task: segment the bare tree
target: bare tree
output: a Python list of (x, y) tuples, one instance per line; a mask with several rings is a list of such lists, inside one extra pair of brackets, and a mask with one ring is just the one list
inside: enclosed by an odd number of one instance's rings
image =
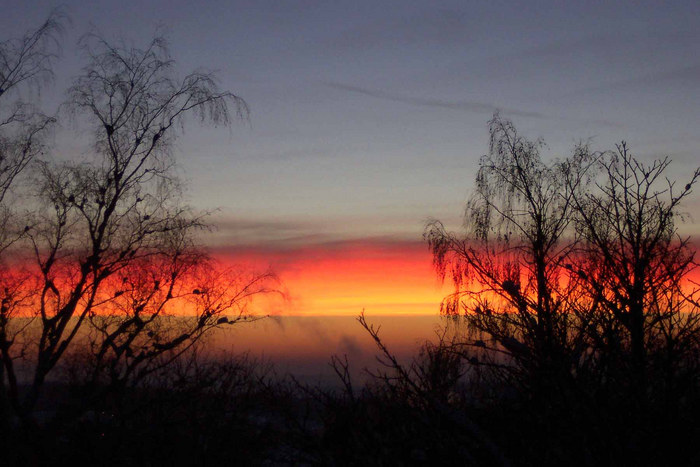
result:
[[(682, 218), (681, 203), (689, 196), (700, 174), (698, 169), (680, 189), (664, 175), (671, 161), (663, 159), (646, 166), (633, 158), (624, 142), (614, 152), (592, 153), (585, 144), (577, 146), (570, 158), (546, 164), (539, 157), (540, 142), (530, 142), (518, 135), (512, 123), (496, 116), (490, 123), (490, 153), (481, 160), (474, 194), (467, 207), (465, 223), (468, 228), (466, 237), (447, 232), (437, 220), (428, 225), (425, 235), (441, 275), (449, 274), (456, 290), (444, 303), (445, 313), (457, 313), (462, 305), (472, 328), (496, 340), (502, 351), (522, 362), (529, 360), (540, 363), (556, 358), (561, 351), (565, 360), (580, 365), (593, 348), (610, 356), (614, 343), (628, 340), (639, 377), (642, 381), (648, 343), (669, 339), (673, 333), (687, 334), (695, 324), (695, 314), (683, 315), (682, 310), (697, 306), (697, 292), (688, 288), (687, 276), (696, 265), (689, 239), (678, 237), (676, 223)], [(477, 335), (480, 349), (485, 346)]]
[[(503, 414), (495, 427), (511, 426), (524, 443), (512, 443), (520, 456), (542, 461), (543, 450), (554, 451), (557, 464), (573, 455), (591, 456), (584, 462), (595, 465), (603, 460), (610, 444), (620, 449), (616, 456), (628, 463), (644, 462), (661, 451), (659, 425), (682, 430), (694, 423), (697, 396), (700, 392), (700, 320), (698, 312), (700, 290), (691, 275), (697, 267), (696, 250), (688, 237), (679, 236), (678, 223), (685, 218), (682, 208), (700, 177), (698, 168), (682, 183), (667, 179), (668, 157), (646, 164), (633, 157), (624, 141), (615, 151), (591, 152), (585, 143), (578, 145), (568, 159), (546, 163), (540, 159), (541, 142), (530, 142), (518, 135), (512, 124), (496, 116), (490, 123), (490, 154), (481, 159), (475, 192), (467, 206), (464, 235), (448, 232), (437, 220), (428, 225), (425, 234), (440, 275), (451, 278), (456, 291), (444, 300), (442, 313), (461, 316), (467, 327), (464, 340), (447, 346), (467, 360), (483, 379), (485, 391), (495, 388), (498, 395), (487, 403), (492, 417), (504, 405), (517, 414)], [(563, 426), (583, 445), (559, 436)], [(482, 397), (478, 385), (474, 397)]]
[(439, 221), (429, 223), (424, 234), (434, 256), (434, 263), (442, 277), (450, 276), (456, 291), (444, 301), (442, 311), (447, 314), (458, 314), (463, 307), (469, 325), (476, 335), (472, 343), (477, 350), (487, 347), (483, 339), (492, 339), (498, 351), (511, 357), (531, 371), (549, 373), (556, 365), (569, 372), (571, 362), (576, 362), (571, 353), (581, 351), (580, 336), (573, 332), (568, 304), (574, 291), (568, 272), (562, 266), (574, 252), (577, 244), (572, 227), (573, 199), (585, 186), (588, 180), (587, 169), (593, 159), (585, 146), (579, 146), (570, 159), (546, 163), (540, 158), (541, 141), (529, 141), (519, 135), (511, 122), (496, 115), (490, 123), (490, 152), (481, 159), (474, 194), (467, 206), (465, 217), (466, 235), (447, 232)]
[(0, 226), (0, 254), (19, 237), (14, 231), (11, 212), (6, 200), (15, 180), (31, 161), (44, 150), (44, 141), (48, 131), (54, 122), (54, 118), (46, 116), (26, 98), (33, 91), (37, 92), (53, 78), (52, 66), (58, 56), (59, 50), (58, 40), (67, 19), (59, 10), (55, 10), (39, 28), (28, 32), (20, 38), (10, 39), (0, 43)]
[[(249, 313), (244, 306), (252, 295), (268, 291), (271, 277), (269, 273), (214, 277), (207, 255), (196, 249), (195, 233), (206, 226), (202, 216), (182, 204), (171, 149), (187, 116), (195, 116), (203, 125), (230, 125), (232, 108), (238, 117), (247, 117), (248, 107), (240, 97), (218, 88), (214, 75), (199, 70), (177, 80), (165, 39), (156, 37), (145, 49), (113, 44), (92, 33), (79, 42), (89, 61), (70, 89), (67, 106), (78, 121), (87, 123), (93, 130), (94, 157), (82, 163), (72, 162), (59, 164), (42, 161), (37, 164), (37, 207), (23, 232), (25, 257), (38, 285), (30, 307), (30, 315), (37, 319), (32, 332), (23, 332), (18, 339), (5, 339), (0, 347), (10, 386), (8, 393), (15, 412), (29, 422), (47, 376), (57, 367), (73, 344), (91, 330), (94, 354), (91, 380), (102, 382), (105, 375), (116, 385), (137, 378), (172, 359), (211, 328), (237, 322)], [(7, 363), (23, 353), (33, 365), (31, 383), (24, 397), (20, 398), (13, 366)], [(193, 317), (188, 320), (171, 318), (178, 313)]]
[(6, 382), (6, 370), (12, 392), (16, 392), (16, 386), (13, 361), (8, 351), (14, 340), (14, 336), (26, 329), (27, 322), (10, 325), (10, 321), (26, 307), (32, 295), (32, 289), (27, 287), (31, 282), (31, 276), (8, 263), (5, 252), (22, 237), (23, 231), (16, 214), (11, 197), (18, 178), (31, 162), (44, 151), (46, 138), (55, 120), (41, 112), (29, 99), (33, 93), (37, 93), (53, 78), (52, 67), (59, 54), (59, 39), (67, 19), (60, 10), (54, 10), (40, 26), (18, 38), (10, 39), (0, 43), (0, 302), (0, 357), (2, 361), (0, 368), (0, 425), (8, 421), (9, 405)]
[[(449, 459), (452, 455), (472, 463), (487, 462), (491, 465), (511, 466), (510, 460), (487, 432), (473, 418), (471, 414), (464, 410), (464, 400), (460, 385), (468, 370), (461, 351), (463, 344), (446, 328), (437, 332), (437, 342), (426, 341), (422, 346), (418, 358), (411, 361), (408, 365), (402, 364), (386, 345), (380, 336), (380, 328), (368, 322), (363, 311), (356, 319), (374, 341), (380, 353), (376, 358), (382, 368), (375, 371), (366, 370), (379, 385), (363, 394), (365, 404), (371, 404), (372, 397), (386, 397), (386, 406), (398, 405), (408, 412), (413, 411), (417, 413), (409, 423), (422, 422), (427, 433), (434, 437), (430, 445), (439, 446), (446, 441), (450, 448), (460, 447), (459, 452), (439, 453)], [(347, 368), (347, 359), (344, 364), (336, 357), (332, 362), (334, 369), (344, 382), (348, 393), (352, 395)], [(356, 404), (360, 401), (351, 396), (350, 402)]]
[(677, 224), (683, 217), (681, 207), (700, 177), (700, 168), (695, 170), (685, 185), (679, 186), (664, 175), (671, 162), (667, 157), (644, 165), (631, 154), (626, 143), (622, 142), (615, 151), (607, 153), (597, 161), (600, 176), (595, 189), (574, 198), (577, 229), (585, 241), (581, 264), (577, 266), (582, 285), (591, 299), (599, 303), (598, 310), (605, 315), (600, 322), (609, 324), (596, 330), (607, 337), (606, 352), (612, 352), (610, 339), (629, 344), (635, 387), (639, 389), (638, 394), (646, 393), (647, 384), (648, 350), (672, 351), (666, 361), (679, 363), (684, 360), (680, 353), (700, 332), (697, 310), (698, 290), (688, 280), (690, 273), (696, 268), (695, 253), (689, 238), (678, 235)]
[(246, 270), (224, 269), (206, 255), (190, 246), (180, 244), (153, 256), (134, 261), (129, 267), (113, 275), (103, 289), (103, 300), (88, 316), (90, 326), (76, 348), (80, 358), (73, 379), (93, 391), (96, 398), (108, 394), (120, 398), (126, 387), (136, 385), (153, 373), (167, 368), (194, 345), (211, 329), (257, 319), (250, 311), (251, 298), (258, 294), (271, 292), (275, 277), (271, 272), (257, 273)]

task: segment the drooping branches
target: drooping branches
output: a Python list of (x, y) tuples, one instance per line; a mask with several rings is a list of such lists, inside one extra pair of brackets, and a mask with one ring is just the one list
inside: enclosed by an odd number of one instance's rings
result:
[[(0, 329), (2, 358), (9, 381), (16, 379), (11, 361), (24, 349), (23, 357), (32, 365), (32, 380), (23, 398), (15, 389), (8, 391), (15, 413), (28, 421), (48, 375), (72, 352), (77, 341), (89, 347), (83, 381), (95, 387), (120, 389), (169, 364), (213, 328), (230, 325), (250, 317), (249, 301), (256, 295), (269, 292), (275, 280), (271, 272), (233, 271), (222, 270), (197, 246), (196, 233), (206, 226), (205, 217), (182, 203), (180, 184), (173, 169), (174, 163), (170, 150), (189, 116), (206, 125), (231, 125), (232, 114), (245, 118), (249, 112), (244, 100), (228, 91), (219, 90), (214, 74), (196, 70), (179, 80), (165, 40), (157, 37), (144, 49), (113, 43), (92, 33), (79, 41), (89, 61), (69, 90), (66, 106), (74, 118), (92, 129), (92, 154), (83, 162), (56, 163), (46, 160), (37, 161), (33, 173), (35, 183), (30, 216), (16, 237), (17, 249), (36, 285), (23, 313), (35, 320), (31, 332), (16, 334), (18, 340), (11, 339), (9, 321)], [(32, 80), (51, 70), (34, 64), (32, 70), (7, 80)], [(50, 65), (53, 55), (45, 54), (44, 66)], [(50, 22), (41, 30), (52, 31)], [(31, 158), (22, 161), (21, 171)]]
[[(497, 116), (490, 123), (490, 153), (481, 159), (473, 196), (466, 207), (466, 235), (447, 232), (439, 221), (430, 222), (425, 233), (439, 274), (451, 278), (456, 291), (445, 300), (443, 311), (451, 315), (463, 311), (478, 343), (485, 336), (495, 341), (497, 349), (506, 351), (529, 378), (544, 376), (555, 381), (592, 371), (631, 372), (639, 394), (645, 393), (648, 368), (662, 358), (666, 374), (674, 374), (680, 354), (696, 347), (700, 328), (697, 316), (697, 290), (687, 278), (695, 266), (695, 252), (688, 238), (679, 237), (676, 224), (682, 217), (681, 207), (700, 177), (699, 168), (681, 185), (665, 178), (670, 159), (666, 158), (645, 164), (634, 158), (624, 142), (614, 151), (594, 153), (581, 143), (568, 158), (545, 163), (540, 157), (541, 142), (530, 142), (517, 133), (512, 123)], [(602, 380), (613, 378), (599, 373)]]
[(444, 276), (448, 271), (456, 290), (445, 302), (447, 313), (459, 313), (461, 307), (465, 307), (473, 325), (507, 347), (520, 348), (519, 355), (539, 356), (561, 352), (570, 336), (566, 328), (565, 302), (572, 292), (560, 266), (574, 251), (576, 242), (571, 225), (573, 217), (573, 198), (586, 186), (586, 168), (594, 157), (581, 145), (572, 159), (547, 163), (541, 161), (540, 152), (543, 142), (530, 142), (518, 134), (511, 122), (496, 116), (490, 123), (490, 151), (480, 161), (474, 194), (467, 205), (465, 216), (466, 237), (447, 232), (439, 221), (428, 224), (425, 235), (431, 249), (438, 272)]
[(52, 67), (59, 54), (58, 40), (67, 20), (60, 10), (55, 10), (40, 27), (27, 33), (21, 37), (0, 42), (0, 254), (19, 238), (18, 228), (6, 199), (17, 178), (26, 168), (31, 161), (45, 150), (45, 139), (55, 120), (41, 112), (28, 98), (32, 91), (39, 91), (53, 76)]

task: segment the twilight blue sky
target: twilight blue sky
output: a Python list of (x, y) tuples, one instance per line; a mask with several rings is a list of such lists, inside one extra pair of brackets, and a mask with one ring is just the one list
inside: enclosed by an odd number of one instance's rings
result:
[[(252, 110), (250, 123), (237, 123), (231, 132), (188, 126), (176, 149), (182, 175), (189, 181), (188, 199), (198, 208), (219, 208), (217, 243), (299, 244), (369, 237), (419, 240), (427, 217), (440, 217), (456, 228), (481, 155), (487, 150), (487, 122), (497, 108), (527, 136), (546, 139), (550, 155), (566, 155), (577, 141), (590, 140), (595, 149), (607, 149), (623, 138), (640, 158), (668, 155), (675, 161), (672, 176), (681, 176), (700, 163), (700, 1), (657, 2), (425, 1), (166, 1), (64, 1), (73, 22), (63, 40), (64, 51), (54, 87), (43, 94), (44, 105), (52, 107), (81, 63), (74, 46), (79, 35), (93, 28), (108, 37), (124, 36), (136, 45), (144, 45), (159, 27), (166, 33), (181, 74), (198, 67), (217, 70), (221, 86), (245, 98)], [(56, 2), (6, 0), (0, 18), (0, 29), (7, 38), (39, 24)], [(68, 124), (58, 138), (60, 152), (67, 155), (88, 150)], [(697, 233), (700, 222), (698, 195), (687, 208), (697, 218), (687, 228)]]

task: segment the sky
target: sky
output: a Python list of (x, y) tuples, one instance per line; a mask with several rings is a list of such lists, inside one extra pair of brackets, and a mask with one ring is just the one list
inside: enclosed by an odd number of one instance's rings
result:
[[(422, 233), (426, 220), (436, 218), (458, 230), (480, 157), (488, 150), (487, 122), (496, 111), (512, 120), (523, 135), (547, 142), (546, 157), (565, 156), (578, 141), (589, 141), (594, 149), (609, 149), (623, 139), (642, 160), (668, 155), (674, 162), (670, 175), (680, 179), (699, 164), (700, 138), (700, 2), (388, 1), (108, 1), (63, 1), (62, 6), (73, 21), (63, 38), (63, 55), (56, 68), (56, 83), (41, 96), (45, 107), (54, 108), (82, 62), (74, 46), (81, 34), (93, 30), (109, 38), (123, 37), (141, 47), (155, 34), (166, 34), (180, 74), (200, 67), (216, 71), (220, 86), (244, 98), (252, 110), (248, 121), (235, 122), (230, 131), (188, 125), (175, 150), (181, 176), (187, 181), (187, 200), (198, 209), (216, 210), (211, 219), (218, 229), (203, 240), (225, 261), (245, 260), (277, 269), (291, 295), (285, 312), (304, 314), (408, 313), (434, 313), (444, 292), (433, 273)], [(41, 23), (56, 2), (5, 0), (0, 28), (4, 35), (17, 35)], [(85, 153), (87, 146), (68, 126), (57, 138), (56, 152), (65, 155)], [(700, 196), (685, 206), (692, 216), (684, 232), (700, 232)]]

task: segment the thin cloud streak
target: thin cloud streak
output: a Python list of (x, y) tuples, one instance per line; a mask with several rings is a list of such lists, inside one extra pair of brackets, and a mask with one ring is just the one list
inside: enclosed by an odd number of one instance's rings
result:
[(390, 220), (393, 224), (392, 228), (384, 230), (375, 228), (379, 218), (371, 216), (353, 216), (351, 220), (342, 221), (337, 218), (321, 217), (311, 215), (296, 219), (289, 216), (279, 216), (275, 219), (267, 219), (256, 216), (241, 216), (220, 214), (211, 219), (212, 229), (202, 233), (202, 241), (210, 247), (217, 248), (221, 247), (241, 249), (255, 249), (262, 247), (285, 251), (304, 247), (310, 245), (324, 245), (329, 246), (371, 238), (382, 242), (405, 241), (414, 241), (421, 238), (422, 228), (416, 220), (404, 219), (399, 216), (389, 217), (385, 216), (380, 219), (385, 222)]
[(468, 101), (448, 101), (435, 99), (405, 96), (377, 90), (372, 90), (365, 88), (334, 82), (327, 82), (326, 85), (333, 88), (341, 90), (365, 95), (376, 98), (413, 105), (428, 107), (439, 108), (482, 114), (492, 114), (496, 112), (501, 112), (510, 116), (527, 117), (541, 119), (550, 119), (569, 121), (608, 127), (619, 128), (624, 126), (616, 122), (603, 119), (582, 119), (554, 116), (550, 116), (537, 112), (531, 112), (508, 108), (504, 108), (478, 102)]
[(216, 257), (262, 257), (280, 260), (284, 263), (292, 259), (296, 261), (302, 258), (308, 259), (331, 255), (346, 254), (350, 256), (358, 254), (363, 255), (398, 256), (418, 254), (423, 255), (428, 255), (428, 248), (424, 241), (418, 239), (412, 240), (390, 237), (369, 237), (350, 239), (339, 239), (328, 236), (315, 238), (309, 237), (298, 241), (282, 242), (271, 242), (255, 244), (228, 244), (211, 245), (208, 249)]
[(479, 102), (469, 101), (450, 101), (437, 99), (407, 96), (392, 93), (378, 90), (373, 90), (356, 86), (335, 82), (327, 82), (326, 85), (336, 89), (365, 95), (381, 99), (418, 106), (439, 108), (483, 114), (492, 113), (499, 111), (515, 116), (537, 118), (543, 119), (548, 117), (538, 112), (531, 112), (505, 108), (500, 108), (493, 105)]

